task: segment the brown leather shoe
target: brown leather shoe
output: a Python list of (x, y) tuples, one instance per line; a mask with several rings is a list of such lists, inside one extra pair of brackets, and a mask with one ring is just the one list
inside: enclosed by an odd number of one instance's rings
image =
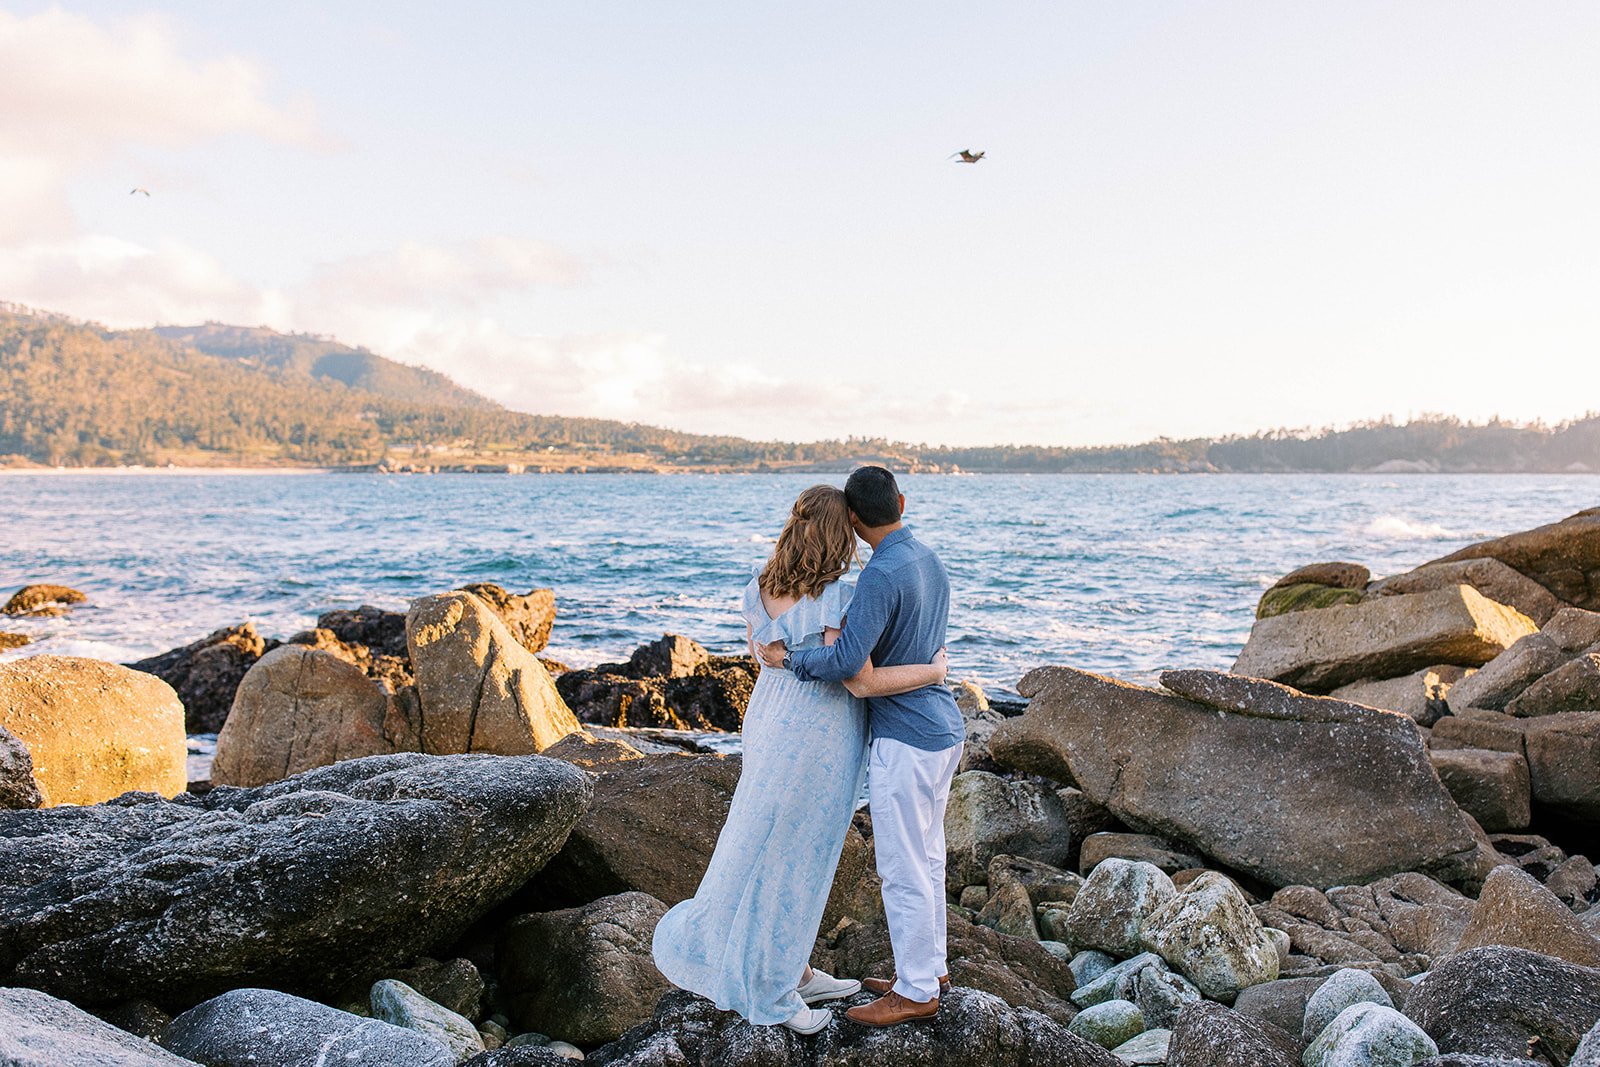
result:
[[(876, 995), (881, 996), (891, 991), (896, 977), (892, 975), (888, 978), (868, 978), (861, 981), (863, 989)], [(948, 974), (939, 977), (939, 993), (941, 997), (950, 991), (951, 985)]]
[(930, 1021), (937, 1017), (939, 1001), (937, 997), (925, 1003), (912, 1001), (891, 991), (870, 1004), (850, 1008), (846, 1013), (848, 1019), (862, 1025), (883, 1028), (909, 1022)]

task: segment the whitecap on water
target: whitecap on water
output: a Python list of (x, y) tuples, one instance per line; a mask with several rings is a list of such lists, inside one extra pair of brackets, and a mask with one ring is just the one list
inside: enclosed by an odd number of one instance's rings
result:
[(1371, 520), (1362, 527), (1360, 532), (1364, 537), (1386, 540), (1454, 540), (1464, 536), (1435, 523), (1421, 522), (1390, 514), (1385, 514)]

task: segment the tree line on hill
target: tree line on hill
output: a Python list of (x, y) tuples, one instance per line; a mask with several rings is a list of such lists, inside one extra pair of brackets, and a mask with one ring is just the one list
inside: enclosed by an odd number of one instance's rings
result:
[(414, 368), (324, 338), (220, 325), (120, 332), (0, 304), (0, 459), (65, 466), (153, 465), (179, 455), (214, 463), (350, 466), (381, 464), (397, 451), (434, 448), (479, 456), (538, 453), (632, 456), (662, 467), (843, 469), (865, 458), (909, 468), (1001, 472), (1353, 471), (1381, 467), (1452, 471), (1600, 471), (1600, 414), (1549, 427), (1494, 421), (1479, 426), (1439, 415), (1398, 424), (1389, 419), (1312, 433), (1278, 431), (1218, 439), (1160, 440), (1134, 445), (1079, 448), (1035, 446), (939, 447), (865, 438), (803, 443), (754, 441), (599, 419), (536, 415), (510, 411), (430, 370)]

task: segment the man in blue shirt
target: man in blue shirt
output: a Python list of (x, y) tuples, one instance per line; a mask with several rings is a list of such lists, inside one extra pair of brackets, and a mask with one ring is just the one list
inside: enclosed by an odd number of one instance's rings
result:
[[(867, 700), (872, 735), (869, 786), (877, 863), (896, 966), (893, 980), (868, 980), (862, 984), (884, 995), (874, 1003), (850, 1009), (849, 1019), (879, 1027), (935, 1016), (940, 992), (947, 981), (944, 816), (951, 782), (961, 758), (965, 735), (964, 723), (950, 690), (941, 685)], [(874, 551), (859, 578), (840, 635), (831, 646), (790, 652), (779, 642), (759, 648), (766, 665), (788, 669), (801, 680), (841, 681), (856, 675), (870, 656), (875, 666), (927, 663), (945, 645), (949, 604), (949, 582), (941, 561), (901, 523), (905, 501), (890, 470), (870, 465), (852, 472), (844, 488), (856, 532)]]

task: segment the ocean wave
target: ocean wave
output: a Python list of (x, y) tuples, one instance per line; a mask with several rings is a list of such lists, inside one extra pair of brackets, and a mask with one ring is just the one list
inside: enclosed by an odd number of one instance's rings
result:
[(1416, 521), (1399, 515), (1385, 514), (1373, 519), (1360, 528), (1361, 535), (1367, 538), (1382, 540), (1426, 540), (1437, 541), (1461, 539), (1463, 535), (1436, 523)]

